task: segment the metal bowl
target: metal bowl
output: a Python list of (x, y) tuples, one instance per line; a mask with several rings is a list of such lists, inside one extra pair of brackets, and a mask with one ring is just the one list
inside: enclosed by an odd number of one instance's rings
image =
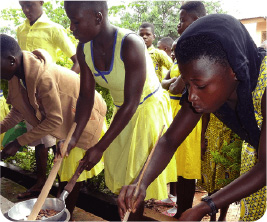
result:
[[(23, 220), (27, 220), (27, 216), (29, 216), (32, 210), (34, 205), (37, 200), (37, 198), (33, 198), (35, 199), (31, 199), (17, 203), (8, 211), (8, 216), (10, 219), (19, 221)], [(52, 209), (58, 211), (59, 211), (59, 213), (51, 217), (40, 220), (38, 221), (56, 221), (61, 218), (65, 210), (66, 206), (64, 201), (60, 199), (56, 198), (47, 198), (45, 201), (45, 202), (42, 207), (42, 209)]]

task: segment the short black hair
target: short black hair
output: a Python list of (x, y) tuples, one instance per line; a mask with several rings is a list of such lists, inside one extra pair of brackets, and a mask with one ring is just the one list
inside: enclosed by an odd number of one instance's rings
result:
[(97, 12), (101, 12), (106, 15), (107, 15), (108, 9), (107, 1), (64, 1), (64, 4), (67, 5), (73, 4), (77, 7), (81, 7), (85, 9), (91, 9), (97, 13)]
[(16, 56), (20, 54), (21, 53), (21, 49), (17, 41), (12, 37), (5, 34), (0, 34), (1, 53), (1, 58), (5, 58), (11, 54), (11, 55)]
[(140, 25), (139, 29), (142, 28), (151, 28), (152, 33), (155, 34), (154, 29), (154, 25), (152, 23), (144, 22)]
[(199, 17), (202, 17), (206, 15), (206, 10), (204, 4), (200, 1), (189, 1), (185, 3), (180, 7), (180, 10), (184, 10), (188, 13), (193, 14)]
[(194, 60), (195, 60), (206, 57), (211, 61), (215, 63), (218, 63), (224, 66), (229, 66), (229, 61), (228, 63), (227, 55), (223, 48), (223, 47), (220, 42), (207, 35), (201, 34), (202, 35), (198, 35), (187, 37), (189, 38), (184, 39), (178, 44), (177, 45), (175, 51), (176, 58), (179, 64), (186, 64)]
[(163, 38), (159, 40), (159, 41), (168, 47), (171, 48), (174, 41), (171, 37), (163, 37)]

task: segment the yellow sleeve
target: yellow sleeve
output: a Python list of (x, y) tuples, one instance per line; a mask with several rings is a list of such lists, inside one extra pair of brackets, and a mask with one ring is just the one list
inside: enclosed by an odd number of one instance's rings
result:
[(171, 59), (167, 54), (167, 53), (161, 50), (160, 59), (161, 57), (162, 65), (163, 67), (167, 68), (168, 71), (171, 67), (172, 67), (173, 63)]
[(59, 27), (55, 28), (54, 32), (53, 45), (56, 46), (61, 49), (61, 50), (66, 56), (70, 58), (74, 55), (76, 54), (76, 48), (75, 46), (67, 35), (66, 30), (62, 27)]

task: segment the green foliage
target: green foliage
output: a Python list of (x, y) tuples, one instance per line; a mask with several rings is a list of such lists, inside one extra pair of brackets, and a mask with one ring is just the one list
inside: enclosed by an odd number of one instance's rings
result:
[(60, 1), (56, 0), (57, 1), (53, 0), (55, 1), (46, 1), (43, 6), (45, 11), (47, 15), (52, 21), (61, 25), (66, 29), (69, 28), (70, 24), (70, 21), (67, 16), (65, 12), (64, 5), (64, 1)]
[(241, 156), (242, 145), (243, 141), (235, 134), (234, 133), (232, 140), (228, 144), (225, 140), (223, 146), (220, 152), (218, 151), (211, 151), (212, 156), (215, 163), (218, 164), (224, 168), (226, 172), (226, 175), (229, 175), (229, 177), (224, 179), (220, 179), (216, 181), (218, 184), (222, 184), (226, 185), (228, 184), (240, 176)]
[(93, 177), (87, 180), (85, 184), (86, 188), (91, 191), (97, 190), (103, 193), (108, 194), (112, 194), (110, 190), (109, 190), (105, 184), (104, 174), (104, 170), (96, 176)]
[[(174, 39), (178, 38), (177, 30), (177, 26), (179, 22), (179, 9), (185, 1), (154, 1), (151, 0), (147, 1), (135, 1), (127, 5), (123, 5), (113, 6), (109, 8), (109, 15), (113, 17), (120, 15), (120, 21), (113, 22), (113, 24), (120, 27), (129, 29), (133, 31), (138, 32), (139, 26), (144, 22), (148, 22), (154, 24), (155, 28), (155, 32), (156, 38), (153, 44), (156, 44), (158, 40), (164, 37), (168, 36)], [(207, 10), (207, 14), (218, 13), (226, 13), (222, 10), (220, 1), (213, 2), (206, 2), (205, 0), (204, 4)]]
[[(159, 39), (163, 37), (169, 36), (175, 39), (178, 37), (177, 30), (177, 25), (179, 22), (179, 8), (184, 1), (136, 1), (131, 3), (109, 7), (109, 15), (120, 19), (116, 22), (111, 22), (115, 25), (132, 30), (137, 32), (142, 22), (149, 22), (155, 25), (156, 40), (154, 42), (155, 45)], [(70, 22), (65, 13), (63, 1), (54, 0), (52, 1), (45, 1), (43, 7), (48, 17), (53, 21), (61, 25), (66, 29), (69, 37), (76, 46), (78, 42), (74, 37), (69, 29)], [(1, 24), (0, 32), (10, 35), (16, 39), (16, 27), (22, 24), (26, 18), (21, 9), (4, 9), (0, 11), (2, 17), (6, 22), (5, 24)], [(26, 170), (35, 171), (36, 165), (35, 160), (34, 151), (25, 149), (24, 147), (23, 152), (19, 152), (13, 157), (8, 158), (5, 162), (11, 162)], [(96, 84), (96, 90), (102, 95), (108, 106), (107, 122), (110, 123), (114, 107), (112, 98), (108, 90)], [(229, 161), (236, 162), (230, 158), (237, 157), (237, 153), (231, 151), (228, 156), (223, 156), (227, 154), (214, 154), (217, 158), (231, 170), (236, 169), (236, 167), (234, 163), (227, 165)], [(89, 186), (97, 187), (105, 192), (106, 188), (104, 182), (103, 171), (100, 175), (89, 180)], [(208, 14), (215, 13), (224, 13), (221, 8), (220, 1), (215, 2), (204, 2), (207, 10)], [(72, 66), (72, 61), (68, 58), (59, 50), (57, 64), (69, 68)], [(1, 87), (6, 98), (8, 90), (7, 81), (1, 81)], [(49, 154), (48, 167), (47, 172), (49, 172), (53, 164), (53, 155)]]
[[(4, 162), (6, 163), (10, 163), (21, 168), (21, 169), (32, 172), (36, 172), (36, 167), (35, 150), (30, 148), (28, 149), (29, 148), (25, 146), (23, 147), (22, 147), (20, 152), (18, 152), (13, 156), (11, 156), (5, 159)], [(49, 152), (48, 155), (47, 167), (46, 171), (46, 175), (48, 176), (52, 168), (53, 164), (54, 156), (53, 152)]]
[(22, 152), (17, 152), (16, 155), (9, 157), (4, 160), (5, 163), (10, 163), (23, 169), (29, 171), (34, 172), (34, 170), (36, 166), (35, 156), (34, 155), (35, 151), (31, 150), (29, 150), (25, 147), (23, 147), (22, 150)]

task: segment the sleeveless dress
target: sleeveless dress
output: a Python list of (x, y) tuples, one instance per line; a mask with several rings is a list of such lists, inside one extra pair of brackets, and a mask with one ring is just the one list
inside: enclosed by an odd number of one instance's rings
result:
[[(264, 215), (266, 208), (266, 186), (247, 197), (241, 200), (240, 221), (254, 221), (260, 219)], [(267, 61), (267, 57), (265, 57), (261, 65), (260, 72), (255, 90), (253, 91), (252, 96), (254, 108), (255, 117), (259, 128), (261, 128), (263, 118), (261, 110), (261, 102), (263, 94), (266, 89), (267, 79), (267, 67), (266, 69)], [(244, 142), (242, 147), (241, 158), (241, 175), (245, 173), (251, 169), (257, 162), (257, 152), (255, 148), (248, 143)]]
[[(176, 159), (177, 171), (177, 176), (181, 176), (186, 179), (201, 179), (201, 138), (202, 122), (202, 118), (200, 120), (192, 131), (178, 148), (175, 154)], [(180, 102), (181, 94), (174, 95), (170, 93), (171, 104), (173, 115), (173, 119), (181, 108)], [(178, 77), (180, 74), (178, 67), (177, 62), (175, 62), (171, 69), (170, 74), (170, 78)]]
[[(131, 184), (138, 175), (142, 168), (150, 152), (158, 138), (159, 133), (163, 125), (165, 125), (165, 132), (172, 120), (171, 109), (168, 94), (163, 91), (155, 73), (153, 63), (146, 49), (145, 48), (146, 58), (146, 79), (139, 105), (135, 113), (127, 125), (115, 139), (104, 153), (105, 181), (108, 188), (114, 193), (118, 194), (122, 186)], [(93, 41), (84, 44), (84, 51), (86, 63), (92, 72), (97, 83), (103, 87), (109, 89), (115, 106), (114, 116), (124, 101), (124, 92), (125, 72), (124, 63), (121, 56), (121, 50), (125, 37), (134, 33), (129, 30), (119, 28), (116, 32), (113, 47), (113, 55), (109, 71), (100, 71), (94, 66)], [(173, 158), (166, 168), (151, 184), (147, 190), (146, 199), (154, 198), (157, 199), (162, 199), (166, 198), (168, 194), (167, 189), (167, 183), (177, 181), (176, 172), (175, 159)]]

